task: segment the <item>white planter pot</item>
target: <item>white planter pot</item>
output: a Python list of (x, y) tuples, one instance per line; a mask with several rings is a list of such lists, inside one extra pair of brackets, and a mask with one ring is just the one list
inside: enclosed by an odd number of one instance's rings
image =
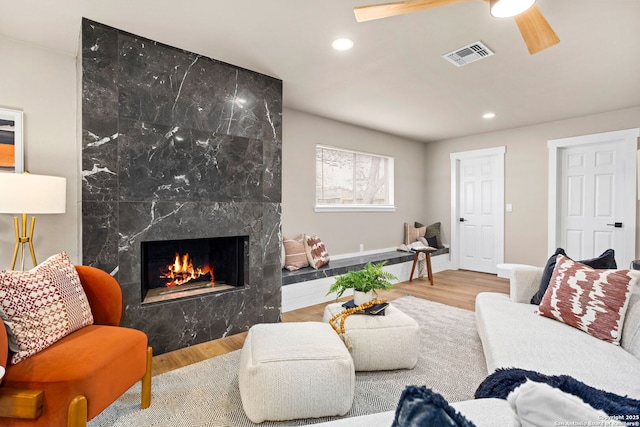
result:
[(355, 306), (364, 304), (372, 300), (373, 300), (373, 291), (365, 292), (354, 290), (354, 302)]

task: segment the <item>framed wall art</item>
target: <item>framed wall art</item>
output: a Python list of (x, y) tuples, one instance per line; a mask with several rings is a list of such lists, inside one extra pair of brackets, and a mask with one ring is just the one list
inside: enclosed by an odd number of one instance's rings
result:
[(24, 156), (23, 133), (23, 111), (0, 108), (0, 172), (11, 172), (22, 173), (24, 170)]

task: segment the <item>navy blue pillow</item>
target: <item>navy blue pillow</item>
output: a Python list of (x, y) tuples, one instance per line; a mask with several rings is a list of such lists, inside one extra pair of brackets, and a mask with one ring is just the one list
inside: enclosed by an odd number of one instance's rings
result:
[(438, 248), (437, 237), (435, 236), (431, 236), (429, 237), (425, 237), (425, 239), (430, 247), (437, 248)]
[[(539, 305), (547, 289), (555, 267), (557, 255), (561, 254), (568, 257), (563, 248), (557, 248), (555, 252), (548, 260), (544, 268), (538, 291), (532, 298), (530, 302), (533, 304)], [(577, 261), (578, 262), (589, 266), (595, 269), (616, 269), (617, 265), (615, 259), (615, 253), (613, 249), (608, 249), (598, 257), (592, 259)]]
[(475, 427), (475, 425), (458, 412), (439, 394), (425, 387), (407, 386), (402, 394), (396, 410), (395, 417), (392, 427), (423, 427), (428, 426), (449, 427)]

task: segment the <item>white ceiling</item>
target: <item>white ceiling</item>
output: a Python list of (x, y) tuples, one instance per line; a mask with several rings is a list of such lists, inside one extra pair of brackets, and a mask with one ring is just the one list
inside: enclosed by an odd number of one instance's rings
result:
[[(529, 54), (513, 19), (500, 20), (489, 16), (487, 3), (477, 0), (364, 23), (355, 23), (352, 7), (370, 3), (364, 0), (46, 0), (20, 0), (5, 4), (0, 15), (0, 35), (50, 48), (69, 55), (77, 55), (81, 16), (158, 41), (276, 77), (284, 81), (284, 106), (425, 142), (511, 128), (614, 110), (640, 106), (640, 0), (538, 0), (537, 5), (561, 39), (560, 44), (534, 55)], [(443, 54), (479, 40), (494, 51), (495, 56), (458, 68), (441, 58)], [(334, 52), (329, 45), (337, 36), (354, 39), (355, 47), (349, 52)], [(480, 118), (487, 111), (496, 112), (496, 118), (490, 121)]]

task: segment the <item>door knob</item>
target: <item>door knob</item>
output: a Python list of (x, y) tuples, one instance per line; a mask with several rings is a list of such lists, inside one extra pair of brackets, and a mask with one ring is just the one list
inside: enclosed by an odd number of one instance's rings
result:
[(468, 221), (464, 218), (459, 218), (459, 222), (463, 222)]
[(622, 228), (623, 224), (624, 223), (618, 222), (614, 222), (616, 223), (609, 223), (605, 225), (610, 226), (612, 226), (616, 228)]

